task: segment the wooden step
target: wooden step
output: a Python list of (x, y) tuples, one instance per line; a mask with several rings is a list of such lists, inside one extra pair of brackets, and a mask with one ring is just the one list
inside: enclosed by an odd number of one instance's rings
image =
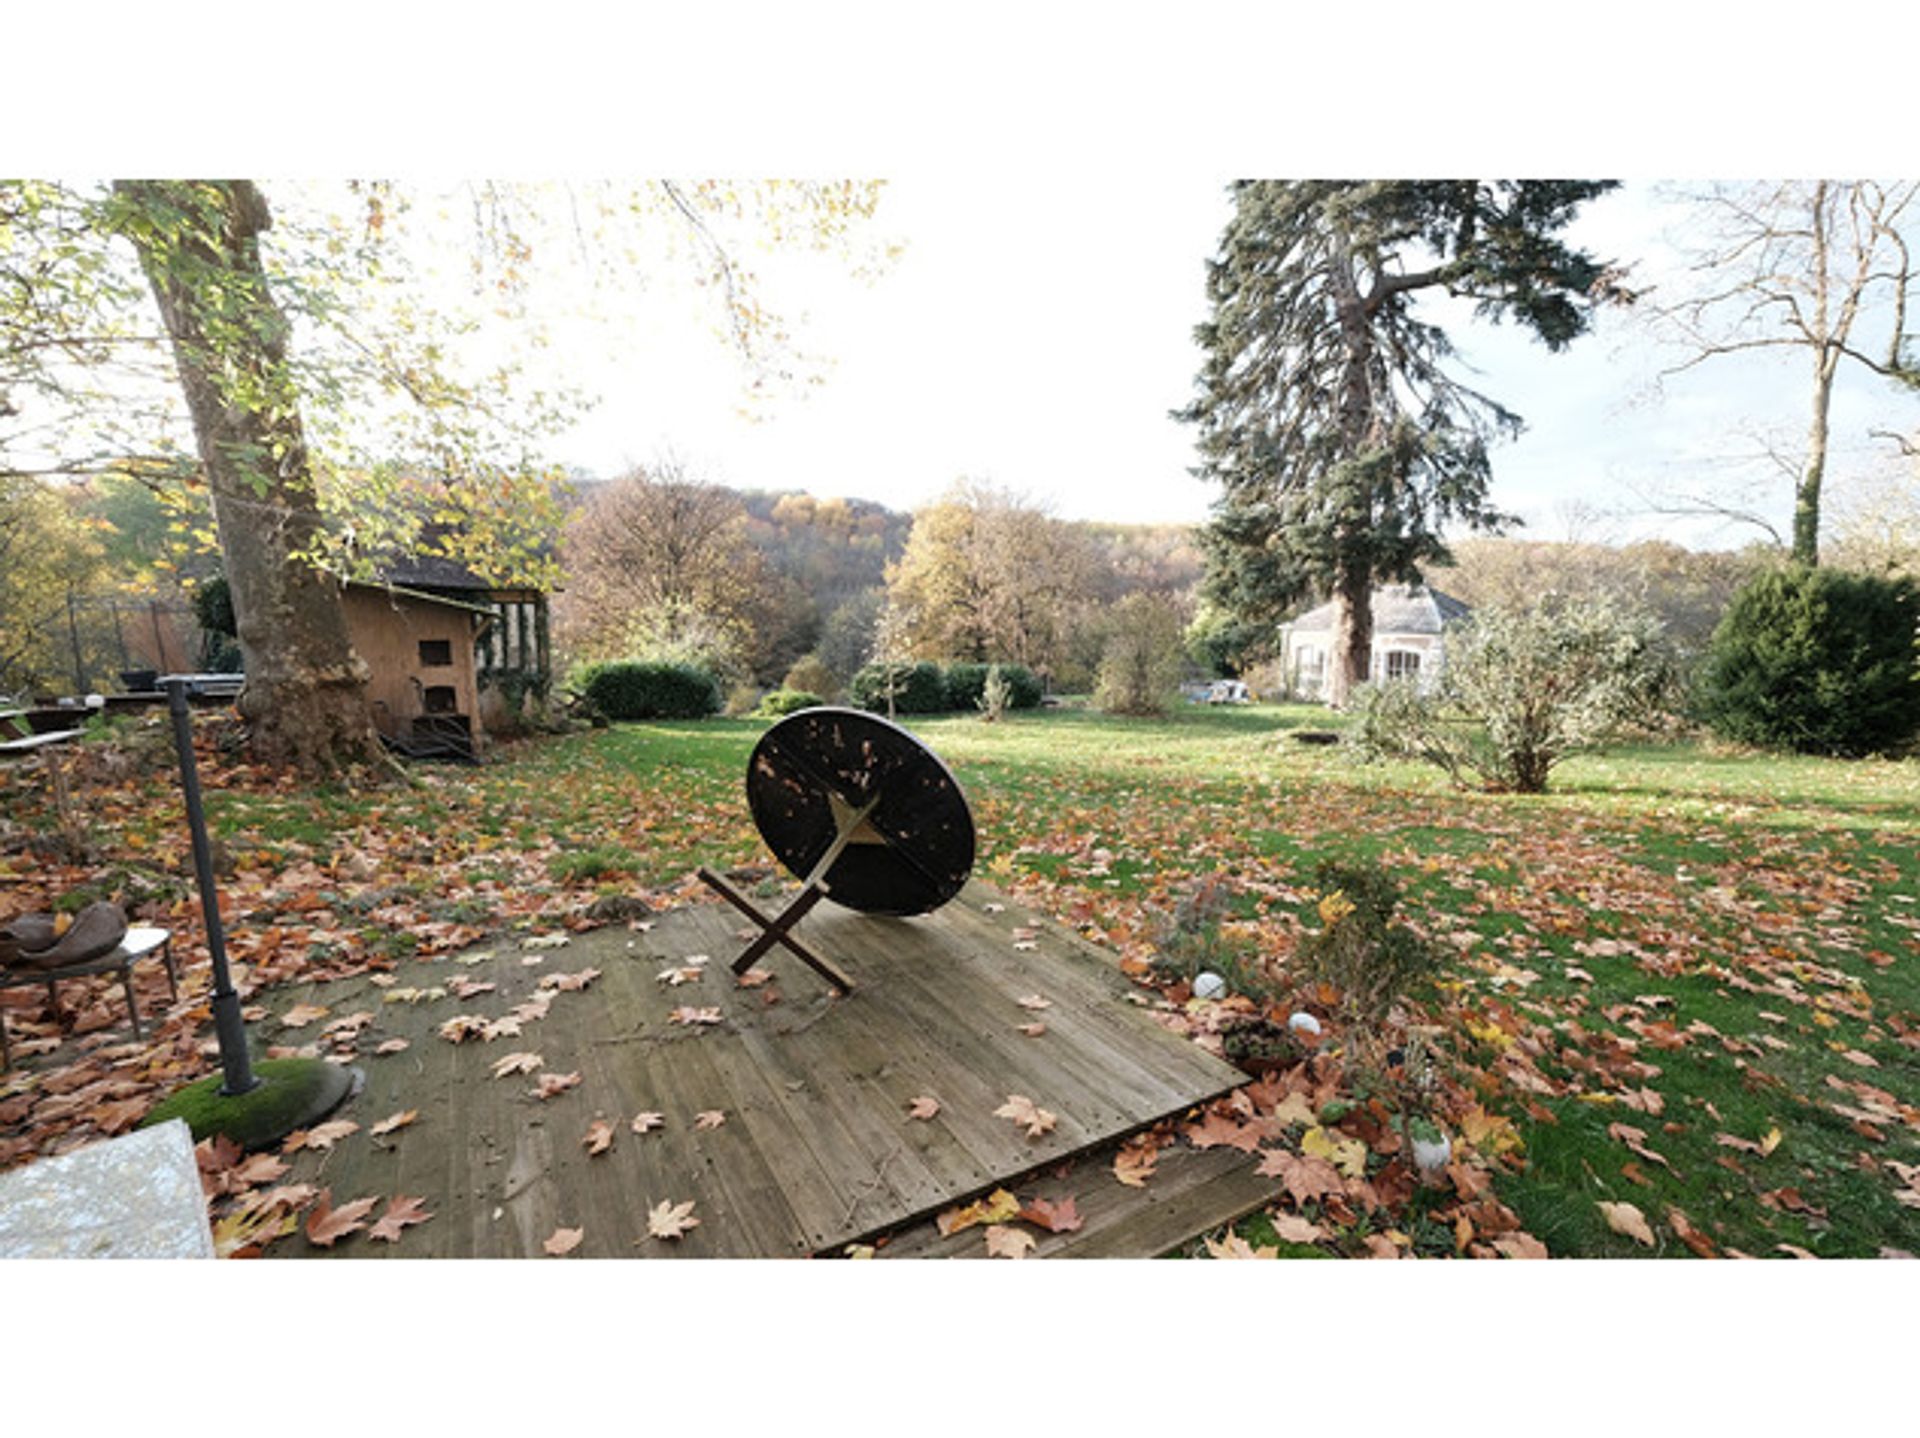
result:
[[(1154, 1173), (1140, 1189), (1122, 1184), (1114, 1177), (1111, 1166), (1117, 1147), (1081, 1157), (1063, 1168), (1049, 1170), (1011, 1189), (1024, 1201), (1074, 1199), (1083, 1226), (1069, 1233), (1049, 1234), (1022, 1223), (1037, 1239), (1030, 1257), (1063, 1258), (1149, 1258), (1159, 1256), (1262, 1207), (1282, 1192), (1278, 1179), (1256, 1175), (1259, 1156), (1223, 1146), (1199, 1151), (1179, 1142), (1160, 1151)], [(986, 1258), (984, 1230), (976, 1226), (943, 1237), (930, 1219), (899, 1230), (877, 1249), (877, 1258)]]

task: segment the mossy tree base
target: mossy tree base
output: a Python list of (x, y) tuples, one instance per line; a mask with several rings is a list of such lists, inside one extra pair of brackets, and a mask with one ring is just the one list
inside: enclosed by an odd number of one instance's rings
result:
[(145, 1127), (175, 1118), (186, 1121), (196, 1142), (216, 1134), (224, 1134), (247, 1152), (271, 1146), (295, 1130), (313, 1124), (337, 1107), (356, 1088), (356, 1070), (315, 1059), (268, 1059), (251, 1065), (259, 1083), (248, 1094), (224, 1095), (220, 1091), (224, 1076), (219, 1073), (181, 1088), (157, 1105), (139, 1125)]

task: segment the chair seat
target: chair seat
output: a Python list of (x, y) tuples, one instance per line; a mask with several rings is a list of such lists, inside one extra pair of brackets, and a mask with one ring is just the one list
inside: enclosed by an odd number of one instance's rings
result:
[[(17, 966), (0, 967), (0, 988), (46, 984), (56, 1020), (63, 1022), (56, 985), (59, 980), (113, 972), (121, 973), (134, 1037), (140, 1037), (140, 1022), (132, 984), (132, 963), (157, 952), (162, 958), (171, 996), (178, 1001), (177, 983), (168, 928), (142, 925), (128, 927), (119, 945), (109, 953), (94, 958), (52, 968)], [(3, 1016), (0, 1016), (0, 1067), (10, 1066), (10, 1053)]]

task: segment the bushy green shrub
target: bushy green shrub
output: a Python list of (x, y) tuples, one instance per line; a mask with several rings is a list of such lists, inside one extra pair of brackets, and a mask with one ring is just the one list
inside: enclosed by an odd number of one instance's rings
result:
[(1376, 863), (1343, 864), (1329, 861), (1317, 864), (1313, 879), (1318, 890), (1314, 909), (1321, 924), (1304, 928), (1295, 954), (1310, 977), (1330, 984), (1339, 991), (1343, 1005), (1356, 1017), (1368, 1023), (1383, 1019), (1396, 1002), (1410, 996), (1416, 985), (1440, 972), (1445, 953), (1393, 918), (1401, 895), (1398, 883)]
[(970, 711), (982, 708), (988, 671), (996, 669), (1009, 691), (1008, 707), (1017, 709), (1038, 707), (1043, 693), (1040, 680), (1026, 666), (1010, 664), (986, 664), (971, 662), (956, 662), (945, 667), (943, 675), (948, 709)]
[(1472, 776), (1488, 789), (1530, 793), (1545, 791), (1551, 770), (1571, 754), (1599, 746), (1634, 724), (1653, 721), (1671, 697), (1672, 663), (1653, 616), (1592, 597), (1570, 600), (1548, 595), (1526, 607), (1485, 606), (1446, 635), (1442, 672), (1430, 693), (1405, 679), (1361, 689), (1359, 739), (1363, 752), (1432, 762), (1462, 785)]
[(1111, 713), (1134, 715), (1156, 715), (1164, 713), (1176, 694), (1185, 664), (1183, 612), (1175, 600), (1144, 590), (1124, 597), (1113, 611), (1111, 629), (1102, 653), (1093, 700), (1096, 707)]
[(931, 662), (922, 661), (917, 663), (869, 664), (856, 672), (848, 686), (850, 701), (857, 707), (883, 714), (889, 710), (888, 691), (891, 686), (893, 711), (898, 714), (929, 714), (943, 712), (948, 706), (947, 688), (940, 668)]
[(802, 709), (821, 706), (824, 701), (818, 694), (794, 689), (782, 688), (771, 691), (761, 699), (755, 713), (759, 717), (780, 718)]
[(716, 714), (721, 708), (720, 684), (711, 672), (696, 665), (662, 661), (612, 661), (589, 665), (574, 676), (572, 687), (609, 719), (698, 718)]
[(1915, 647), (1920, 626), (1920, 589), (1911, 580), (1796, 566), (1758, 576), (1736, 593), (1712, 640), (1697, 690), (1700, 716), (1723, 737), (1759, 746), (1849, 757), (1893, 751), (1920, 733), (1920, 650)]
[(827, 663), (816, 653), (809, 653), (802, 656), (788, 669), (779, 687), (784, 690), (797, 690), (823, 696), (823, 702), (836, 696), (839, 691), (838, 679)]

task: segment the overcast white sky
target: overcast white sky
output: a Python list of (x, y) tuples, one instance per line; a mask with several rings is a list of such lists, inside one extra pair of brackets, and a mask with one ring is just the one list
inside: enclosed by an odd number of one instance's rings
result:
[[(1134, 521), (1200, 521), (1214, 490), (1192, 476), (1192, 430), (1167, 414), (1188, 399), (1200, 357), (1191, 332), (1206, 311), (1202, 274), (1229, 211), (1223, 182), (1205, 174), (1116, 192), (1102, 175), (905, 175), (890, 182), (875, 222), (906, 244), (892, 270), (867, 286), (808, 265), (801, 286), (781, 287), (777, 262), (764, 265), (774, 300), (811, 312), (804, 337), (833, 361), (822, 385), (748, 420), (738, 413), (741, 367), (682, 310), (675, 323), (615, 336), (623, 361), (600, 370), (612, 397), (560, 446), (563, 456), (604, 476), (671, 451), (698, 473), (735, 486), (861, 496), (907, 510), (965, 475), (1025, 491), (1066, 517)], [(1472, 321), (1463, 308), (1446, 321), (1482, 389), (1526, 418), (1526, 433), (1494, 450), (1494, 499), (1542, 537), (1677, 534), (1695, 544), (1740, 543), (1757, 532), (1649, 513), (1650, 499), (1756, 476), (1768, 500), (1761, 507), (1785, 528), (1788, 485), (1763, 464), (1742, 471), (1766, 432), (1797, 447), (1807, 419), (1807, 364), (1797, 352), (1713, 364), (1654, 386), (1657, 371), (1678, 361), (1629, 316), (1605, 315), (1593, 334), (1557, 355), (1513, 328)], [(1592, 203), (1575, 232), (1602, 257), (1633, 262), (1641, 282), (1672, 288), (1674, 260), (1661, 232), (1685, 213), (1642, 181)], [(1887, 463), (1888, 447), (1867, 437), (1874, 425), (1920, 425), (1920, 402), (1863, 373), (1844, 379), (1834, 413), (1836, 484)]]

